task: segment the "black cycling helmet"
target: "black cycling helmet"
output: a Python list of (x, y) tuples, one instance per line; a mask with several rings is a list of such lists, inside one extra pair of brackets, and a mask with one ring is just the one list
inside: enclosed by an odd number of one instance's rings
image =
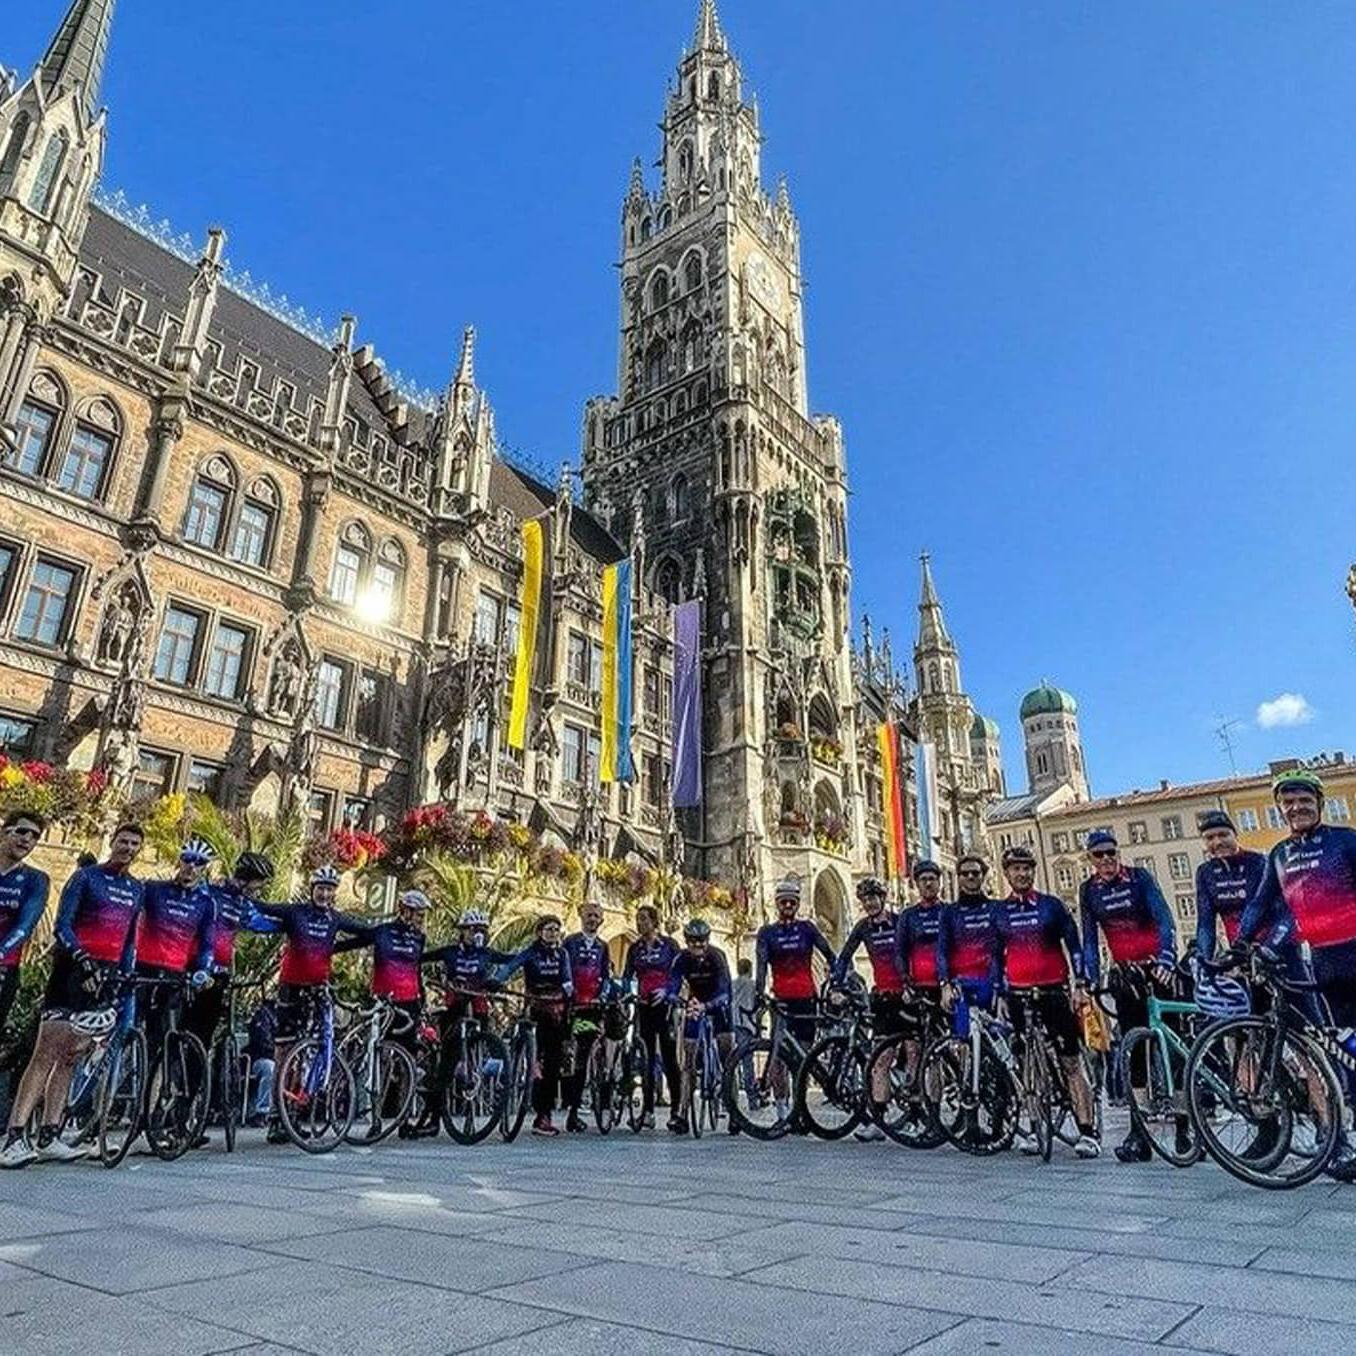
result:
[(942, 874), (940, 866), (933, 860), (924, 858), (915, 862), (912, 869), (912, 875), (915, 880), (925, 874), (931, 874), (940, 879)]
[(693, 918), (686, 923), (683, 933), (685, 940), (692, 941), (708, 941), (712, 932), (709, 922), (701, 918)]
[(1030, 848), (1024, 845), (1016, 845), (1007, 848), (1002, 852), (1001, 863), (1003, 867), (1015, 864), (1029, 865), (1034, 867), (1036, 863), (1036, 856)]
[(859, 882), (856, 887), (856, 895), (859, 900), (865, 900), (873, 897), (885, 899), (888, 894), (887, 886), (878, 878), (873, 876), (868, 876)]
[(262, 853), (247, 851), (238, 858), (233, 873), (234, 879), (245, 884), (266, 882), (272, 879), (275, 873), (274, 865), (269, 858)]

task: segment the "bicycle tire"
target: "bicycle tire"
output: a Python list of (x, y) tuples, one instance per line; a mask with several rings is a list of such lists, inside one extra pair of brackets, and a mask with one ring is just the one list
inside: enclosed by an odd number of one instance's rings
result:
[(699, 1093), (699, 1088), (702, 1081), (700, 1064), (703, 1054), (699, 1047), (694, 1047), (691, 1063), (683, 1071), (684, 1094), (683, 1099), (683, 1109), (689, 1132), (694, 1139), (700, 1139), (704, 1133), (703, 1118), (705, 1109), (703, 1097), (705, 1093)]
[(623, 1060), (622, 1081), (628, 1128), (636, 1135), (645, 1128), (646, 1106), (654, 1107), (654, 1077), (647, 1049), (638, 1035), (628, 1043)]
[(338, 1049), (330, 1050), (328, 1071), (323, 1088), (307, 1091), (304, 1086), (312, 1071), (311, 1061), (319, 1057), (322, 1042), (312, 1036), (295, 1044), (284, 1059), (278, 1073), (277, 1098), (279, 1117), (284, 1130), (295, 1145), (311, 1155), (330, 1153), (343, 1141), (351, 1123), (356, 1102), (356, 1085), (351, 1069)]
[(1043, 1040), (1035, 1038), (1028, 1040), (1023, 1060), (1023, 1091), (1030, 1128), (1036, 1143), (1038, 1157), (1046, 1164), (1051, 1161), (1055, 1136), (1053, 1074), (1049, 1052)]
[(147, 1054), (143, 1032), (135, 1029), (115, 1039), (104, 1060), (97, 1091), (97, 1152), (103, 1167), (114, 1168), (125, 1159), (141, 1130), (144, 1109)]
[[(413, 1058), (405, 1048), (392, 1041), (382, 1040), (377, 1043), (373, 1051), (375, 1071), (349, 1059), (350, 1068), (354, 1070), (358, 1106), (351, 1125), (344, 1135), (344, 1142), (357, 1146), (373, 1146), (382, 1142), (407, 1121), (413, 1104), (417, 1072)], [(368, 1119), (364, 1124), (356, 1113), (365, 1104), (368, 1108)], [(394, 1097), (394, 1109), (387, 1109)]]
[[(740, 1131), (755, 1139), (766, 1142), (781, 1138), (789, 1132), (793, 1117), (792, 1092), (793, 1076), (786, 1060), (781, 1061), (786, 1068), (787, 1088), (785, 1115), (776, 1111), (775, 1095), (770, 1088), (773, 1048), (772, 1039), (758, 1036), (740, 1039), (724, 1067), (722, 1077), (722, 1098), (727, 1114)], [(742, 1066), (745, 1059), (752, 1060), (757, 1070), (754, 1093), (751, 1098), (742, 1087)], [(769, 1123), (765, 1118), (755, 1120), (750, 1112), (755, 1110), (761, 1115), (769, 1107), (774, 1108), (774, 1119)], [(745, 1106), (740, 1105), (740, 1097), (745, 1097)], [(758, 1063), (760, 1056), (763, 1061), (761, 1068)]]
[(617, 1042), (609, 1057), (607, 1039), (601, 1038), (595, 1042), (590, 1054), (587, 1078), (589, 1096), (595, 1124), (601, 1135), (608, 1135), (620, 1121), (623, 1109), (620, 1097), (621, 1071), (621, 1045)]
[[(442, 1121), (448, 1135), (456, 1142), (465, 1146), (481, 1143), (501, 1124), (507, 1092), (508, 1054), (504, 1043), (495, 1033), (480, 1031), (468, 1036), (459, 1064), (464, 1062), (477, 1072), (468, 1086), (476, 1095), (468, 1100), (463, 1088), (458, 1085), (456, 1067), (449, 1072), (448, 1086), (444, 1089), (442, 1103)], [(474, 1119), (476, 1106), (487, 1108), (482, 1119)], [(486, 1091), (489, 1095), (488, 1105), (481, 1100)]]
[(507, 1143), (512, 1143), (520, 1134), (529, 1109), (533, 1076), (533, 1061), (529, 1053), (526, 1042), (517, 1042), (513, 1051), (509, 1066), (509, 1077), (500, 1125), (501, 1138)]
[[(797, 1114), (813, 1135), (821, 1140), (832, 1141), (843, 1139), (867, 1118), (867, 1060), (865, 1052), (842, 1032), (823, 1037), (812, 1045), (796, 1077), (794, 1099)], [(822, 1114), (826, 1106), (838, 1109), (844, 1113), (841, 1119), (828, 1120)], [(812, 1093), (816, 1088), (821, 1095), (812, 1103)]]
[[(914, 1088), (921, 1069), (924, 1041), (911, 1036), (901, 1035), (880, 1040), (869, 1055), (866, 1076), (868, 1089), (875, 1086), (877, 1063), (888, 1058), (890, 1066), (886, 1078), (889, 1089), (887, 1099), (879, 1104), (869, 1100), (868, 1109), (872, 1120), (888, 1138), (904, 1147), (919, 1149), (934, 1149), (947, 1142), (929, 1109), (928, 1100), (921, 1086)], [(910, 1042), (919, 1046), (914, 1077), (909, 1076), (905, 1044)]]
[(935, 1091), (936, 1101), (929, 1104), (946, 1141), (972, 1156), (985, 1157), (1008, 1149), (1016, 1131), (1020, 1093), (1010, 1070), (986, 1042), (980, 1046), (977, 1094), (971, 1087), (971, 1048), (969, 1039), (946, 1035), (936, 1038), (924, 1053), (919, 1073), (924, 1086)]
[[(1225, 1144), (1214, 1121), (1219, 1102), (1233, 1090), (1222, 1087), (1221, 1072), (1237, 1062), (1225, 1044), (1232, 1040), (1240, 1049), (1250, 1032), (1275, 1040), (1278, 1026), (1264, 1017), (1245, 1016), (1212, 1023), (1201, 1032), (1188, 1057), (1186, 1072), (1188, 1100), (1198, 1140), (1212, 1159), (1238, 1180), (1269, 1190), (1293, 1189), (1313, 1181), (1330, 1165), (1341, 1143), (1343, 1095), (1340, 1081), (1325, 1052), (1310, 1037), (1296, 1030), (1280, 1031), (1283, 1048), (1277, 1063), (1284, 1069), (1287, 1086), (1279, 1092), (1290, 1095), (1289, 1104), (1277, 1109), (1283, 1119), (1284, 1141), (1277, 1152), (1253, 1159)], [(1328, 1107), (1336, 1112), (1325, 1117), (1321, 1139), (1316, 1135), (1313, 1152), (1301, 1155), (1302, 1163), (1293, 1174), (1279, 1177), (1276, 1170), (1290, 1158), (1295, 1132), (1295, 1095), (1306, 1080), (1291, 1073), (1291, 1061), (1285, 1058), (1285, 1047), (1302, 1056), (1322, 1084)], [(1245, 1098), (1253, 1100), (1257, 1092), (1245, 1092)], [(1312, 1107), (1312, 1097), (1304, 1096), (1303, 1102)], [(1207, 1102), (1207, 1094), (1216, 1100), (1213, 1106)]]
[(234, 1153), (238, 1127), (237, 1114), (243, 1101), (240, 1092), (240, 1064), (236, 1054), (236, 1044), (233, 1035), (226, 1035), (218, 1044), (219, 1082), (224, 1144), (227, 1153)]
[(714, 1134), (718, 1128), (721, 1115), (721, 1082), (723, 1071), (723, 1066), (719, 1056), (719, 1048), (714, 1040), (708, 1050), (708, 1057), (703, 1066), (703, 1086), (704, 1112), (707, 1117), (708, 1124), (707, 1128)]
[[(1179, 1053), (1162, 1033), (1140, 1026), (1127, 1033), (1122, 1042), (1120, 1053), (1121, 1072), (1133, 1123), (1141, 1131), (1154, 1153), (1174, 1167), (1187, 1168), (1199, 1161), (1204, 1151), (1190, 1121), (1185, 1074), (1186, 1056)], [(1134, 1054), (1143, 1049), (1148, 1083), (1144, 1089), (1135, 1089), (1130, 1076)], [(1191, 1134), (1191, 1146), (1185, 1150), (1177, 1148), (1178, 1132), (1184, 1121)]]
[[(161, 1053), (147, 1085), (145, 1135), (154, 1154), (164, 1162), (176, 1161), (193, 1146), (205, 1125), (210, 1101), (210, 1092), (206, 1051), (201, 1041), (194, 1033), (183, 1030), (166, 1031)], [(189, 1092), (196, 1086), (196, 1094)]]

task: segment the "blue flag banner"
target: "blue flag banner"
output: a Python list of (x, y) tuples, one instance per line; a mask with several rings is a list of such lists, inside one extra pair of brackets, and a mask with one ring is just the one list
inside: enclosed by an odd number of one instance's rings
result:
[(676, 605), (672, 615), (674, 659), (671, 762), (672, 766), (672, 803), (676, 808), (700, 805), (702, 798), (701, 728), (702, 718), (701, 663), (701, 604), (698, 599)]

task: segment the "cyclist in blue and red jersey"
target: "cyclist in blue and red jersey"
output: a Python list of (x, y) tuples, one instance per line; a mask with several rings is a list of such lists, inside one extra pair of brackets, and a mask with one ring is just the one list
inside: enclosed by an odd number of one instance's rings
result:
[(1223, 927), (1226, 944), (1231, 947), (1238, 941), (1245, 906), (1256, 894), (1266, 870), (1267, 860), (1265, 854), (1240, 848), (1232, 819), (1223, 809), (1206, 811), (1197, 818), (1205, 856), (1195, 872), (1197, 927), (1195, 937), (1197, 954), (1208, 960), (1215, 957), (1219, 926)]
[[(903, 998), (904, 974), (897, 942), (898, 918), (887, 905), (888, 891), (884, 883), (875, 877), (868, 877), (857, 884), (856, 893), (865, 913), (848, 936), (834, 968), (834, 980), (841, 984), (851, 967), (852, 959), (859, 947), (865, 947), (872, 972), (871, 1005), (873, 1034), (878, 1037), (897, 1036), (904, 1033)], [(873, 1061), (871, 1097), (881, 1108), (888, 1099), (892, 1056)], [(859, 1126), (854, 1135), (861, 1141), (880, 1141), (885, 1138), (874, 1119)]]
[[(136, 930), (135, 969), (142, 978), (187, 981), (200, 990), (210, 982), (215, 898), (204, 877), (216, 854), (206, 841), (192, 837), (181, 847), (177, 872), (171, 878), (146, 882)], [(145, 1028), (150, 1066), (155, 1067), (171, 1007), (182, 1008), (184, 994), (181, 986), (156, 986), (138, 990), (137, 1007)]]
[[(288, 1048), (301, 1037), (316, 998), (331, 979), (333, 958), (340, 933), (371, 942), (375, 929), (334, 909), (341, 875), (334, 866), (323, 865), (312, 873), (308, 900), (290, 905), (258, 903), (254, 906), (261, 915), (275, 920), (284, 938), (277, 993), (276, 1065), (280, 1070)], [(270, 1123), (269, 1142), (284, 1142), (286, 1137), (278, 1123)]]
[[(1099, 927), (1115, 966), (1107, 981), (1116, 1003), (1117, 1023), (1122, 1035), (1148, 1023), (1147, 998), (1151, 991), (1168, 1000), (1177, 996), (1175, 926), (1154, 876), (1146, 868), (1122, 865), (1114, 832), (1104, 828), (1089, 832), (1086, 848), (1094, 871), (1080, 886), (1080, 906), (1083, 955), (1082, 980), (1094, 986), (1100, 977)], [(1143, 1129), (1133, 1120), (1129, 1135), (1114, 1151), (1121, 1162), (1145, 1162), (1153, 1153)], [(1133, 1087), (1143, 1087), (1148, 1073), (1144, 1059), (1136, 1057), (1129, 1072)], [(1185, 1143), (1190, 1131), (1184, 1121), (1178, 1124), (1178, 1140)]]
[(535, 941), (512, 958), (495, 977), (502, 983), (519, 971), (523, 973), (529, 1008), (536, 1025), (539, 1070), (533, 1084), (532, 1095), (534, 1112), (533, 1133), (550, 1138), (560, 1134), (551, 1117), (558, 1094), (564, 1044), (568, 1029), (568, 1010), (573, 991), (570, 958), (563, 945), (561, 920), (554, 916), (544, 916), (538, 920)]
[(0, 828), (0, 1040), (4, 1034), (8, 1016), (18, 990), (19, 969), (26, 943), (42, 917), (49, 896), (50, 884), (48, 875), (25, 862), (47, 827), (45, 820), (33, 811), (15, 810), (7, 813)]
[[(1016, 1035), (1024, 1036), (1028, 1004), (1036, 1010), (1062, 1064), (1079, 1133), (1074, 1152), (1082, 1159), (1096, 1158), (1100, 1153), (1093, 1093), (1081, 1062), (1081, 1026), (1069, 992), (1070, 973), (1081, 973), (1082, 960), (1077, 927), (1062, 900), (1034, 890), (1037, 862), (1031, 848), (1018, 845), (1004, 851), (1001, 862), (1011, 893), (994, 905), (1001, 947), (1003, 984), (1009, 995), (1009, 1009)], [(1034, 1137), (1019, 1132), (1015, 1141), (1020, 1151), (1034, 1154), (1038, 1149)]]
[(567, 1112), (566, 1131), (581, 1134), (586, 1129), (579, 1114), (587, 1078), (588, 1062), (601, 1027), (603, 1002), (609, 995), (612, 983), (611, 961), (607, 946), (599, 935), (604, 916), (602, 906), (590, 900), (580, 910), (581, 930), (565, 938), (563, 946), (569, 957), (574, 988), (568, 1056), (569, 1072), (563, 1081)]
[(679, 1078), (676, 1045), (670, 1014), (668, 987), (670, 972), (679, 950), (673, 938), (659, 931), (659, 911), (651, 905), (640, 905), (636, 911), (637, 938), (628, 948), (621, 978), (622, 985), (629, 990), (634, 984), (637, 995), (637, 1029), (645, 1048), (651, 1076), (643, 1080), (644, 1126), (653, 1129), (656, 1075), (654, 1069), (657, 1053), (662, 1066), (671, 1102), (676, 1109)]
[(994, 902), (984, 889), (983, 881), (988, 869), (983, 859), (973, 854), (966, 854), (957, 860), (958, 893), (955, 901), (943, 909), (940, 919), (936, 951), (936, 967), (945, 1005), (952, 1008), (962, 996), (968, 1004), (990, 1009), (1001, 977), (1001, 953)]
[[(930, 859), (920, 859), (913, 867), (912, 874), (920, 899), (902, 911), (898, 917), (896, 939), (901, 968), (910, 992), (920, 999), (938, 999), (940, 982), (937, 969), (937, 943), (945, 905), (941, 898), (942, 875), (940, 867)], [(917, 1026), (919, 1015), (915, 1010), (916, 1003), (906, 1002), (905, 1017), (910, 1026)]]
[(411, 889), (398, 894), (396, 917), (373, 926), (369, 937), (356, 935), (337, 942), (334, 947), (335, 954), (371, 946), (373, 954), (369, 993), (375, 998), (387, 1000), (410, 1020), (408, 1026), (389, 1037), (414, 1054), (417, 1048), (419, 1023), (423, 1012), (424, 992), (421, 966), (425, 963), (425, 918), (433, 902), (422, 891)]
[[(685, 949), (678, 954), (670, 973), (668, 994), (671, 1001), (678, 1002), (684, 989), (686, 994), (683, 1029), (682, 1080), (693, 1077), (698, 1022), (703, 1015), (709, 1019), (723, 1061), (731, 1051), (733, 1039), (731, 1020), (731, 982), (727, 958), (722, 950), (712, 945), (710, 924), (704, 919), (690, 919), (684, 929)], [(678, 1088), (672, 1128), (678, 1134), (688, 1133), (689, 1124), (684, 1112), (689, 1102), (688, 1089), (684, 1084)]]
[(236, 942), (239, 932), (271, 934), (279, 931), (279, 923), (259, 912), (255, 905), (255, 897), (274, 876), (274, 867), (269, 858), (259, 852), (247, 851), (239, 856), (229, 879), (212, 887), (214, 905), (211, 926), (211, 948), (210, 971), (214, 982), (192, 994), (185, 1018), (185, 1027), (197, 1036), (210, 1052), (224, 1010), (228, 983), (234, 967)]
[(790, 876), (778, 883), (773, 894), (778, 919), (761, 927), (756, 938), (755, 992), (760, 995), (764, 992), (770, 971), (773, 997), (785, 1006), (787, 1028), (806, 1050), (815, 1038), (818, 987), (813, 969), (813, 958), (817, 954), (823, 958), (831, 973), (836, 961), (834, 951), (815, 924), (797, 916), (801, 902), (801, 882), (798, 876)]
[[(83, 1156), (85, 1151), (65, 1144), (58, 1136), (75, 1064), (89, 1046), (91, 1037), (82, 1028), (90, 1015), (111, 1006), (133, 964), (136, 920), (142, 906), (143, 884), (129, 872), (144, 843), (144, 832), (137, 824), (125, 823), (115, 828), (106, 860), (75, 871), (62, 890), (54, 931), (54, 959), (43, 1002), (36, 1045), (14, 1099), (5, 1144), (0, 1150), (0, 1167), (21, 1167), (39, 1158), (66, 1161)], [(38, 1144), (28, 1144), (25, 1131), (33, 1116), (41, 1114)]]

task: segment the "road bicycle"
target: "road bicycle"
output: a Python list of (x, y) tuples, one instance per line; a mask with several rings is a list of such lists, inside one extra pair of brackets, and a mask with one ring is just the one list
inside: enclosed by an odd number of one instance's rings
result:
[(1016, 1132), (1020, 1102), (1018, 1065), (1009, 1040), (1012, 1028), (981, 1006), (972, 1005), (963, 993), (956, 1001), (953, 1016), (953, 1033), (936, 1038), (922, 1055), (921, 1082), (934, 1098), (929, 1104), (938, 1129), (947, 1141), (971, 1155), (984, 1156), (1008, 1149)]
[(458, 1012), (447, 1014), (440, 1058), (441, 1080), (440, 1110), (443, 1125), (453, 1140), (467, 1146), (483, 1142), (503, 1121), (509, 1089), (509, 1053), (504, 1041), (489, 1026), (490, 1003), (504, 1003), (504, 996), (451, 987), (446, 991), (460, 1000)]
[(353, 1017), (338, 1047), (353, 1074), (355, 1085), (354, 1115), (343, 1137), (350, 1144), (371, 1146), (381, 1142), (407, 1122), (414, 1102), (417, 1072), (413, 1055), (393, 1037), (408, 1033), (415, 1026), (412, 1018), (386, 998), (374, 997), (364, 1006), (335, 1001), (338, 1007)]
[(587, 1073), (588, 1099), (598, 1131), (605, 1136), (625, 1119), (634, 1133), (643, 1128), (647, 1054), (635, 1028), (635, 996), (629, 994), (603, 1005), (601, 1034), (590, 1051)]
[(1022, 1032), (1014, 1037), (1018, 1069), (1018, 1085), (1027, 1129), (1034, 1142), (1035, 1155), (1045, 1162), (1051, 1160), (1057, 1128), (1064, 1123), (1067, 1108), (1071, 1102), (1063, 1069), (1034, 991), (1018, 989), (1009, 992), (1006, 999), (1010, 1016), (1019, 1011), (1022, 1017)]
[[(1138, 989), (1146, 1002), (1148, 1024), (1123, 1033), (1119, 1054), (1120, 1071), (1134, 1124), (1140, 1129), (1154, 1153), (1175, 1167), (1190, 1167), (1203, 1156), (1200, 1140), (1193, 1130), (1187, 1102), (1185, 1072), (1195, 1020), (1200, 1016), (1196, 1003), (1183, 999), (1165, 999), (1156, 994), (1142, 972), (1121, 968), (1121, 983)], [(1185, 971), (1178, 968), (1179, 981), (1185, 980)]]
[(146, 1141), (157, 1157), (170, 1162), (180, 1157), (199, 1140), (207, 1119), (210, 1097), (207, 1052), (197, 1035), (180, 1026), (184, 1002), (192, 988), (186, 976), (137, 978), (136, 985), (145, 994), (163, 993), (164, 1001), (145, 1015), (163, 1018), (163, 1026), (158, 1032), (157, 1047), (152, 1053), (146, 1090), (145, 1129)]
[[(767, 1141), (782, 1137), (792, 1129), (794, 1121), (794, 1078), (806, 1060), (808, 1046), (799, 1041), (790, 1026), (786, 1003), (761, 995), (752, 1009), (744, 1010), (755, 1026), (739, 1031), (730, 1059), (725, 1061), (722, 1076), (722, 1100), (735, 1128), (757, 1139)], [(760, 1034), (764, 1014), (772, 1016), (769, 1036)]]
[(512, 1143), (521, 1131), (531, 1103), (533, 1081), (538, 1071), (538, 1054), (536, 1022), (526, 999), (519, 995), (504, 995), (519, 1002), (519, 1009), (512, 1021), (507, 1039), (508, 1055), (508, 1070), (499, 1128), (501, 1138), (506, 1142)]
[(1349, 1081), (1356, 1072), (1356, 1060), (1343, 1042), (1344, 1033), (1327, 1024), (1313, 984), (1287, 975), (1284, 961), (1260, 946), (1245, 958), (1235, 953), (1201, 965), (1206, 972), (1217, 973), (1249, 964), (1253, 993), (1267, 998), (1265, 1012), (1223, 1018), (1206, 1025), (1193, 1044), (1184, 1070), (1188, 1105), (1198, 1144), (1224, 1169), (1245, 1183), (1269, 1189), (1292, 1189), (1313, 1180), (1334, 1162), (1342, 1142), (1344, 1100), (1338, 1068)]
[(838, 987), (832, 992), (838, 1003), (836, 1029), (814, 1041), (796, 1074), (793, 1099), (797, 1113), (812, 1134), (824, 1140), (839, 1140), (871, 1117), (869, 1071), (879, 1042), (872, 1036), (870, 1003), (863, 986)]
[(881, 1130), (893, 1141), (909, 1148), (933, 1149), (947, 1142), (932, 1108), (940, 1096), (940, 1088), (925, 1086), (922, 1077), (922, 1056), (932, 1042), (950, 1031), (950, 1020), (940, 1005), (936, 992), (915, 988), (907, 1002), (906, 1011), (915, 1028), (881, 1040), (875, 1046), (866, 1074), (867, 1089), (882, 1083), (887, 1089), (886, 1099), (880, 1103), (870, 1102), (872, 1117)]
[(68, 1094), (65, 1137), (71, 1145), (90, 1144), (102, 1165), (114, 1169), (123, 1161), (142, 1129), (145, 1106), (147, 1051), (144, 1033), (137, 1025), (132, 980), (126, 978), (107, 1009), (81, 1015), (81, 1022), (93, 1041), (77, 1065)]
[(248, 1117), (247, 1108), (251, 1062), (248, 1053), (248, 1034), (239, 1024), (237, 1001), (239, 994), (248, 989), (263, 989), (263, 978), (246, 980), (222, 976), (216, 982), (225, 984), (224, 1020), (220, 1023), (209, 1053), (210, 1085), (221, 1119), (226, 1152), (234, 1152), (238, 1131)]
[(356, 1099), (355, 1078), (346, 1060), (334, 1043), (334, 999), (329, 985), (319, 985), (305, 991), (307, 1008), (302, 1037), (290, 1046), (277, 1071), (276, 1099), (280, 1122), (287, 1136), (296, 1146), (313, 1155), (331, 1152), (343, 1141), (353, 1120)]
[[(683, 1096), (681, 1113), (693, 1138), (699, 1139), (707, 1130), (714, 1132), (719, 1126), (722, 1089), (722, 1059), (710, 1014), (704, 1010), (696, 1019), (686, 1018), (680, 1004), (678, 1039), (680, 1040)], [(693, 1030), (692, 1037), (686, 1036), (689, 1021)]]

